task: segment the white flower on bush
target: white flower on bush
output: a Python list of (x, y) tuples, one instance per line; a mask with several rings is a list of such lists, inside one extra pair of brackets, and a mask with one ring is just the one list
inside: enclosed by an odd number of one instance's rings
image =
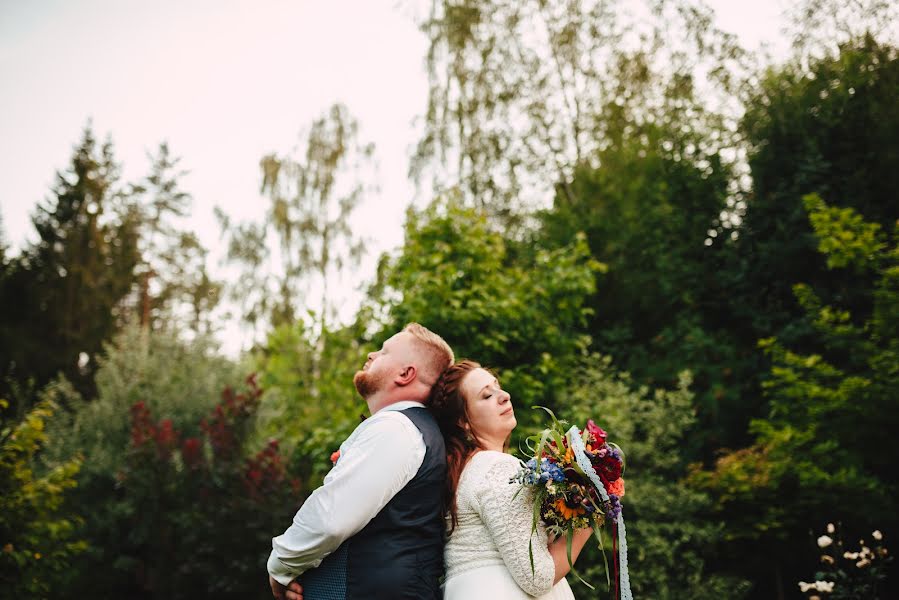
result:
[(835, 527), (833, 523), (828, 523), (827, 526), (827, 533), (831, 534), (835, 533)]
[(872, 532), (872, 536), (875, 540), (879, 541), (882, 540), (882, 533), (878, 530), (874, 530), (876, 531)]
[(820, 548), (824, 548), (829, 546), (833, 543), (833, 539), (826, 535), (822, 535), (817, 539), (817, 543)]
[(804, 593), (810, 590), (829, 593), (832, 592), (834, 586), (834, 582), (820, 581), (816, 581), (812, 583), (799, 582), (800, 591)]

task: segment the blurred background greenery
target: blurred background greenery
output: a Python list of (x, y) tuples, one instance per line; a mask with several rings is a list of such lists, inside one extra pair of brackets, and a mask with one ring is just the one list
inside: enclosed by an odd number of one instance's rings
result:
[[(260, 157), (260, 180), (269, 205), (264, 221), (236, 222), (222, 210), (218, 216), (234, 278), (217, 281), (205, 267), (208, 250), (178, 222), (192, 201), (179, 185), (178, 160), (164, 143), (155, 153), (151, 172), (139, 181), (122, 182), (113, 147), (86, 128), (47, 200), (34, 212), (35, 241), (13, 253), (0, 237), (0, 593), (7, 598), (264, 598), (269, 545), (330, 467), (329, 455), (358, 423), (365, 407), (350, 383), (365, 355), (409, 320), (443, 334), (458, 354), (494, 367), (519, 408), (519, 436), (543, 424), (531, 405), (542, 404), (577, 424), (594, 417), (626, 451), (630, 570), (636, 598), (805, 598), (798, 585), (824, 570), (815, 540), (828, 523), (838, 523), (846, 540), (896, 532), (899, 389), (899, 58), (895, 41), (896, 9), (888, 2), (800, 1), (792, 14), (793, 53), (786, 62), (767, 62), (718, 29), (705, 5), (687, 0), (648, 2), (648, 13), (635, 20), (626, 2), (434, 0), (420, 25), (429, 42), (426, 62), (430, 85), (422, 137), (413, 155), (409, 176), (432, 192), (432, 201), (407, 210), (402, 248), (382, 256), (354, 321), (341, 321), (333, 275), (357, 263), (365, 245), (348, 222), (369, 189), (362, 173), (375, 154), (346, 108), (338, 103), (309, 126), (302, 152)], [(843, 572), (837, 589), (843, 598), (893, 597), (896, 574), (863, 566)], [(215, 338), (219, 304), (230, 301), (258, 339), (238, 358), (224, 354)], [(603, 581), (602, 560), (592, 549), (580, 561), (587, 580)], [(594, 592), (575, 584), (577, 597), (606, 597), (602, 585)], [(540, 202), (540, 189), (553, 189), (551, 203)]]

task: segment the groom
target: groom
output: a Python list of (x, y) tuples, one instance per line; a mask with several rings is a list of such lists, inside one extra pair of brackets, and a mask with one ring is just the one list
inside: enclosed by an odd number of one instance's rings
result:
[(366, 364), (354, 376), (354, 386), (367, 403), (372, 416), (359, 425), (342, 445), (336, 465), (295, 514), (292, 525), (281, 535), (272, 539), (273, 550), (267, 563), (273, 595), (277, 600), (362, 599), (407, 599), (425, 600), (442, 598), (437, 578), (442, 574), (444, 525), (441, 509), (446, 470), (444, 442), (436, 422), (424, 405), (437, 378), (453, 361), (453, 352), (441, 337), (418, 324), (412, 322), (369, 355)]

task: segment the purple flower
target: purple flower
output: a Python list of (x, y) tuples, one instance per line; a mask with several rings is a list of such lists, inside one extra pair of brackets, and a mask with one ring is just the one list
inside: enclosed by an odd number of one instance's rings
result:
[(619, 498), (616, 494), (609, 494), (609, 501), (608, 505), (606, 509), (606, 517), (616, 521), (621, 512), (621, 506)]

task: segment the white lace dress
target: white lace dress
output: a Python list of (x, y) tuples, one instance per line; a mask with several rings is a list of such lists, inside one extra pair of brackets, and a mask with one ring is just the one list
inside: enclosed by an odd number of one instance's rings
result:
[(532, 572), (528, 546), (531, 536), (533, 509), (531, 494), (524, 490), (513, 499), (520, 486), (508, 482), (520, 467), (519, 461), (510, 455), (494, 451), (481, 451), (474, 455), (462, 472), (457, 492), (458, 524), (447, 541), (444, 556), (446, 571), (443, 600), (528, 600), (536, 597), (542, 600), (574, 600), (573, 594), (565, 578), (553, 585), (555, 566), (547, 547), (547, 535), (540, 526), (532, 539), (534, 567)]

